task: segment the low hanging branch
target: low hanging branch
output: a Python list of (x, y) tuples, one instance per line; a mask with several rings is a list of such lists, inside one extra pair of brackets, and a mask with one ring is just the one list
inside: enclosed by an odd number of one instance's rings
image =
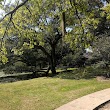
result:
[[(25, 5), (28, 1), (29, 0), (25, 0), (24, 2), (19, 5), (11, 11), (4, 16), (0, 21), (1, 23), (7, 16), (11, 16), (9, 18), (8, 24), (7, 22), (6, 28), (1, 40), (2, 42), (1, 43), (1, 47), (2, 47), (4, 38), (7, 33), (10, 22), (12, 22), (13, 16), (14, 13), (21, 7)], [(2, 52), (2, 48), (0, 50), (1, 54)], [(1, 57), (1, 59), (2, 59), (2, 58)]]
[(3, 35), (2, 40), (3, 40), (7, 32), (10, 22), (12, 22), (13, 16), (14, 13), (21, 7), (25, 5), (28, 1), (29, 0), (25, 0), (24, 2), (19, 5), (14, 9), (5, 15), (0, 21), (1, 22), (8, 16), (10, 16), (8, 23), (7, 23), (5, 31)]
[(38, 51), (38, 49), (42, 51), (48, 58), (52, 58), (51, 57), (47, 51), (46, 51), (44, 47), (39, 45), (35, 45), (35, 47)]
[(8, 23), (7, 23), (5, 31), (3, 36), (2, 39), (4, 38), (7, 32), (8, 28), (9, 25), (12, 19), (12, 15), (11, 15)]
[(28, 2), (28, 0), (25, 0), (24, 2), (19, 5), (14, 9), (5, 15), (0, 21), (1, 23), (7, 16), (11, 15), (12, 17), (13, 15), (17, 10)]

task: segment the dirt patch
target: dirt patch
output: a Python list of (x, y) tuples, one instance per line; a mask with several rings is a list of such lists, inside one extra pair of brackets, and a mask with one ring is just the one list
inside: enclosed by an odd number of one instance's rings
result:
[(99, 81), (110, 81), (110, 78), (106, 78), (105, 76), (98, 76), (95, 78)]
[(37, 109), (38, 101), (40, 100), (35, 97), (23, 97), (21, 102), (21, 106), (20, 106), (19, 110), (37, 110), (36, 107)]

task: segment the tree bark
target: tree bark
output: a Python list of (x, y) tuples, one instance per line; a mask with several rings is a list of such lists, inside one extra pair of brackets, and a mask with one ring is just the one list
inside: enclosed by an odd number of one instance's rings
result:
[(55, 45), (51, 45), (51, 57), (50, 64), (51, 70), (53, 75), (56, 75), (56, 68), (55, 70), (56, 64), (56, 60), (55, 49)]
[(65, 28), (66, 30), (65, 19), (65, 12), (62, 12), (61, 19), (61, 26), (62, 36), (62, 41), (64, 36), (65, 36), (66, 31)]
[(53, 62), (51, 62), (51, 69), (52, 75), (56, 75), (56, 71), (55, 66)]
[[(56, 64), (56, 60), (55, 51), (55, 47), (56, 45), (55, 44), (51, 44), (51, 55), (49, 55), (49, 54), (45, 49), (44, 47), (40, 46), (37, 45), (36, 48), (37, 49), (43, 50), (41, 51), (44, 52), (47, 57), (49, 61), (50, 67), (51, 70), (53, 75), (56, 75), (56, 68), (55, 70)], [(47, 72), (47, 74), (48, 74), (48, 73)]]
[(51, 69), (52, 74), (54, 75), (58, 74), (56, 72), (56, 53), (55, 52), (56, 46), (58, 43), (58, 42), (62, 37), (61, 36), (63, 35), (59, 34), (55, 37), (57, 38), (53, 41), (50, 39), (48, 39), (48, 43), (50, 44), (51, 48), (51, 53), (48, 53), (45, 48), (39, 45), (34, 46), (37, 48), (35, 49), (39, 49), (43, 52), (44, 52), (48, 59), (50, 67), (48, 69), (46, 73), (47, 76), (50, 69)]
[(51, 68), (50, 69), (50, 64), (46, 72), (46, 76), (49, 76), (49, 74), (48, 74)]

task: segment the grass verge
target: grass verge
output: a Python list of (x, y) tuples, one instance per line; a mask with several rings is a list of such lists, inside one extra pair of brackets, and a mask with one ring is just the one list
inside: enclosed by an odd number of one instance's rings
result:
[(68, 102), (80, 97), (103, 89), (110, 88), (110, 81), (100, 82), (95, 79), (91, 79), (87, 80), (86, 79), (76, 80), (66, 79), (54, 78), (50, 78), (42, 77), (44, 78), (39, 78), (25, 81), (21, 81), (12, 83), (0, 84), (0, 110), (53, 110), (58, 107)]

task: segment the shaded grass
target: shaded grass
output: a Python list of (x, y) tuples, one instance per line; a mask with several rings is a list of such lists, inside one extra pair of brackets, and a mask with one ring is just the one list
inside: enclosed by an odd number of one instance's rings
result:
[(15, 83), (0, 84), (0, 110), (52, 110), (64, 104), (77, 98), (93, 92), (107, 88), (110, 88), (110, 81), (104, 82), (99, 82), (95, 79), (86, 80), (84, 79), (78, 80), (74, 80), (55, 78), (50, 78), (42, 77), (44, 78), (39, 78), (25, 81), (13, 82)]

